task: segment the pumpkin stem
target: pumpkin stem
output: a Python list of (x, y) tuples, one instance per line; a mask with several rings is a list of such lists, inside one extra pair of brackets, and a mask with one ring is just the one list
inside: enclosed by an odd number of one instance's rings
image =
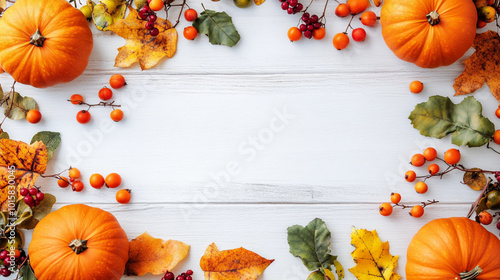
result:
[(74, 239), (69, 245), (70, 248), (77, 254), (79, 254), (85, 251), (85, 250), (89, 248), (86, 246), (87, 242), (87, 240)]
[(483, 271), (480, 266), (476, 266), (473, 270), (467, 272), (463, 272), (459, 274), (461, 280), (472, 280), (476, 279), (476, 278), (479, 274), (483, 272)]
[(44, 38), (38, 29), (30, 38), (30, 44), (32, 44), (38, 47), (42, 47), (45, 40), (46, 40), (45, 36)]
[(429, 23), (433, 26), (439, 23), (440, 21), (439, 14), (435, 11), (431, 11), (430, 13), (426, 15), (426, 17)]

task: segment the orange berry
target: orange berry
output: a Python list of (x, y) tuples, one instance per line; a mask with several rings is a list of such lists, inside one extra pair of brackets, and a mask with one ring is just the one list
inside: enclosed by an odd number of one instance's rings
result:
[(27, 121), (33, 124), (35, 124), (39, 122), (41, 120), (42, 116), (39, 110), (33, 109), (31, 111), (30, 109), (26, 115), (26, 117)]
[(76, 178), (74, 179), (80, 178), (81, 174), (82, 173), (78, 170), (80, 169), (75, 168), (71, 168), (69, 171), (69, 177), (72, 178)]
[(333, 38), (333, 44), (336, 49), (339, 50), (345, 49), (349, 44), (349, 40), (350, 42), (348, 35), (344, 33), (337, 33)]
[(422, 216), (423, 216), (424, 212), (424, 208), (420, 205), (417, 205), (413, 207), (410, 212), (410, 215), (416, 218), (418, 218)]
[(84, 100), (83, 96), (82, 96), (78, 94), (73, 94), (70, 98), (70, 102), (73, 104), (77, 105), (82, 103)]
[(77, 113), (76, 118), (77, 121), (82, 124), (86, 124), (86, 123), (90, 122), (91, 118), (91, 114), (88, 112), (90, 111), (82, 110)]
[(447, 150), (444, 155), (444, 158), (445, 162), (451, 165), (455, 165), (456, 164), (460, 161), (461, 157), (460, 151), (456, 149), (452, 148), (452, 149)]
[(117, 74), (110, 76), (110, 82), (109, 80), (110, 86), (114, 89), (118, 89), (126, 85), (125, 79), (122, 75), (118, 74)]
[(434, 148), (430, 147), (424, 150), (423, 155), (427, 161), (433, 161), (437, 156), (437, 152)]
[(398, 204), (401, 200), (401, 195), (398, 193), (391, 193), (391, 202), (395, 204)]
[(61, 177), (61, 179), (58, 179), (58, 185), (62, 188), (66, 188), (69, 184), (69, 180), (65, 177)]
[(105, 183), (108, 188), (115, 188), (119, 186), (120, 186), (122, 180), (120, 175), (116, 173), (110, 173), (105, 179)]
[(384, 216), (388, 216), (392, 214), (393, 208), (391, 204), (387, 203), (382, 203), (379, 207), (379, 213)]
[(405, 173), (405, 180), (409, 182), (413, 182), (416, 178), (416, 173), (412, 170), (410, 170)]
[(496, 109), (495, 114), (497, 118), (500, 118), (500, 107)]
[(122, 120), (124, 116), (123, 111), (119, 109), (114, 109), (110, 114), (110, 116), (113, 121), (118, 122)]
[(367, 9), (370, 4), (368, 0), (348, 0), (347, 3), (348, 6), (351, 14), (353, 15), (358, 14), (363, 12)]
[(80, 192), (84, 189), (84, 185), (82, 181), (77, 180), (72, 183), (72, 190), (76, 192)]
[(426, 159), (425, 158), (422, 154), (416, 154), (412, 156), (411, 160), (411, 164), (414, 166), (419, 167), (425, 164)]
[(123, 190), (119, 190), (116, 194), (116, 201), (122, 204), (127, 204), (131, 199), (131, 190), (127, 189), (121, 189)]
[(105, 101), (111, 99), (113, 96), (112, 90), (106, 87), (103, 87), (103, 88), (99, 90), (98, 95), (100, 99)]
[(288, 30), (287, 35), (290, 41), (297, 41), (301, 39), (302, 35), (302, 33), (299, 28), (295, 27), (292, 27)]
[(434, 175), (438, 173), (440, 168), (439, 165), (436, 164), (432, 164), (428, 166), (428, 171), (430, 175)]
[(335, 12), (336, 16), (341, 17), (345, 17), (349, 15), (350, 13), (350, 11), (348, 5), (344, 3), (341, 3), (336, 7)]
[(478, 19), (477, 24), (477, 28), (484, 28), (487, 24), (488, 23), (480, 19)]
[(420, 181), (415, 184), (415, 189), (417, 193), (422, 194), (426, 193), (428, 191), (428, 187), (427, 184), (421, 181)]
[(324, 38), (326, 34), (326, 32), (325, 28), (321, 27), (318, 29), (314, 29), (313, 32), (313, 38), (317, 40), (320, 40)]
[(105, 182), (105, 180), (103, 176), (100, 174), (96, 173), (92, 175), (89, 180), (90, 185), (94, 188), (99, 189), (104, 186)]
[(374, 26), (378, 18), (377, 17), (375, 13), (371, 11), (366, 11), (361, 15), (360, 19), (363, 25), (368, 26)]
[(500, 145), (500, 130), (496, 130), (493, 136), (493, 138), (495, 143)]
[(484, 225), (489, 225), (493, 221), (493, 217), (490, 213), (486, 211), (482, 211), (481, 213), (480, 211), (478, 218), (480, 223)]
[(418, 81), (412, 81), (409, 87), (411, 92), (417, 94), (421, 92), (422, 92), (423, 88), (424, 87), (422, 82)]
[(152, 0), (149, 2), (149, 6), (151, 10), (155, 11), (159, 11), (163, 9), (164, 8), (164, 4), (163, 0)]
[(191, 26), (187, 26), (184, 30), (183, 32), (183, 36), (187, 39), (189, 40), (193, 40), (197, 37), (198, 33), (197, 29), (195, 27)]

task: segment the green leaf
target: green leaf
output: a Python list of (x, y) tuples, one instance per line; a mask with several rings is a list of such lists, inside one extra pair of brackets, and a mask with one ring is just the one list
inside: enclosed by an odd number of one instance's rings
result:
[(11, 91), (11, 92), (5, 94), (3, 100), (4, 115), (11, 119), (16, 120), (25, 118), (28, 111), (32, 109), (38, 109), (38, 105), (34, 99), (29, 97), (22, 97), (19, 93)]
[(460, 103), (456, 105), (447, 97), (437, 96), (431, 96), (427, 102), (417, 104), (409, 117), (414, 128), (420, 131), (422, 135), (441, 139), (452, 132), (452, 143), (460, 146), (465, 145), (472, 147), (477, 147), (488, 143), (491, 139), (495, 131), (494, 124), (482, 115), (482, 105), (473, 97), (467, 97)]
[(240, 39), (240, 36), (232, 22), (231, 17), (227, 13), (223, 12), (216, 12), (212, 10), (204, 10), (196, 20), (192, 24), (198, 31), (200, 33), (207, 35), (211, 44), (218, 45), (222, 44), (231, 47), (237, 44)]
[(31, 267), (29, 260), (20, 268), (19, 275), (20, 275), (22, 280), (37, 280), (34, 273), (33, 269)]
[(10, 139), (9, 134), (7, 132), (3, 132), (1, 133), (0, 134), (0, 140), (3, 139)]
[(32, 214), (28, 219), (24, 219), (21, 223), (20, 221), (18, 228), (27, 229), (33, 229), (38, 223), (38, 222), (52, 211), (52, 208), (56, 201), (56, 197), (48, 193), (45, 193), (45, 197), (44, 198), (39, 205), (32, 208)]
[(33, 144), (34, 142), (41, 141), (43, 142), (47, 149), (48, 156), (47, 161), (49, 161), (52, 157), (55, 151), (58, 147), (60, 145), (61, 141), (60, 133), (56, 132), (45, 131), (41, 131), (34, 135), (32, 139), (30, 144)]
[(329, 248), (331, 240), (331, 234), (326, 225), (321, 219), (316, 218), (305, 227), (299, 225), (295, 225), (288, 228), (288, 243), (290, 247), (290, 253), (295, 256), (300, 258), (306, 267), (311, 271), (322, 268), (331, 270), (331, 266), (336, 259), (336, 256), (330, 255), (330, 250)]

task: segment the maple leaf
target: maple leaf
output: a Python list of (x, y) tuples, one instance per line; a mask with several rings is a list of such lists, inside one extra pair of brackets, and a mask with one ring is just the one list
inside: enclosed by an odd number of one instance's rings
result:
[(126, 19), (122, 19), (109, 26), (108, 30), (112, 31), (127, 40), (125, 45), (117, 49), (119, 52), (115, 60), (115, 67), (130, 67), (134, 62), (139, 62), (141, 69), (144, 70), (154, 67), (162, 58), (166, 57), (170, 58), (173, 57), (176, 51), (178, 35), (176, 30), (168, 20), (158, 18), (154, 26), (160, 30), (159, 36), (150, 36), (150, 31), (144, 28), (144, 21), (139, 19), (138, 12), (134, 9), (130, 7), (130, 11)]
[(376, 230), (370, 231), (363, 229), (357, 229), (353, 228), (351, 235), (351, 244), (356, 248), (351, 254), (354, 260), (357, 265), (349, 270), (352, 273), (360, 280), (397, 280), (402, 277), (394, 272), (398, 262), (398, 256), (392, 256), (389, 252), (389, 243), (387, 242), (382, 243), (378, 236)]
[(257, 279), (274, 260), (268, 260), (253, 252), (240, 247), (232, 250), (219, 251), (216, 245), (213, 243), (207, 247), (204, 255), (200, 261), (200, 266), (204, 273), (206, 280), (252, 280)]
[(136, 238), (130, 241), (129, 250), (129, 258), (125, 270), (125, 274), (141, 276), (149, 272), (154, 275), (160, 275), (172, 270), (175, 266), (187, 256), (190, 246), (180, 241), (170, 240), (165, 241), (161, 239), (152, 237), (146, 232)]
[(17, 191), (22, 188), (31, 188), (39, 176), (45, 172), (47, 164), (47, 149), (43, 142), (39, 141), (29, 145), (23, 142), (6, 139), (0, 139), (0, 201), (1, 209), (6, 209), (8, 200), (9, 185), (15, 185)]
[(477, 34), (472, 47), (475, 48), (475, 52), (468, 58), (464, 61), (465, 69), (461, 75), (457, 77), (453, 86), (456, 92), (455, 96), (468, 94), (473, 92), (482, 87), (485, 82), (489, 87), (491, 92), (496, 99), (500, 102), (500, 48), (498, 47), (500, 44), (500, 36), (495, 32), (490, 30), (481, 34)]

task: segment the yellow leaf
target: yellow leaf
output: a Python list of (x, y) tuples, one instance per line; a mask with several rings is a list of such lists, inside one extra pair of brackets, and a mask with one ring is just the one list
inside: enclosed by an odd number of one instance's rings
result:
[(149, 272), (154, 275), (160, 275), (172, 270), (175, 266), (187, 256), (190, 247), (183, 242), (172, 240), (165, 241), (161, 239), (151, 237), (146, 231), (138, 237), (130, 241), (129, 250), (129, 259), (126, 265), (125, 274), (141, 276)]
[(274, 260), (268, 260), (251, 251), (241, 248), (231, 250), (219, 251), (215, 244), (213, 243), (207, 247), (204, 255), (200, 261), (200, 266), (204, 272), (205, 280), (256, 280)]
[(376, 230), (370, 231), (363, 229), (357, 229), (353, 228), (351, 235), (351, 244), (356, 248), (351, 254), (354, 260), (357, 265), (348, 270), (355, 275), (358, 280), (398, 280), (402, 277), (394, 272), (398, 262), (398, 256), (392, 256), (389, 252), (389, 243), (387, 242), (382, 243), (378, 236)]
[(176, 30), (168, 20), (158, 18), (154, 26), (159, 29), (159, 35), (155, 37), (150, 35), (148, 30), (144, 27), (144, 21), (139, 19), (138, 12), (134, 9), (130, 7), (129, 14), (126, 19), (118, 20), (107, 29), (114, 32), (119, 36), (123, 37), (126, 41), (125, 45), (118, 49), (119, 53), (115, 60), (115, 67), (130, 67), (134, 62), (139, 62), (141, 69), (144, 70), (154, 67), (162, 58), (166, 57), (170, 58), (173, 57), (176, 51), (178, 35)]
[(22, 188), (29, 188), (33, 187), (37, 178), (46, 171), (47, 161), (47, 150), (45, 145), (40, 141), (34, 143), (30, 145), (20, 141), (16, 141), (8, 139), (0, 139), (0, 201), (1, 209), (3, 210), (7, 209), (9, 185), (15, 185), (17, 191)]

